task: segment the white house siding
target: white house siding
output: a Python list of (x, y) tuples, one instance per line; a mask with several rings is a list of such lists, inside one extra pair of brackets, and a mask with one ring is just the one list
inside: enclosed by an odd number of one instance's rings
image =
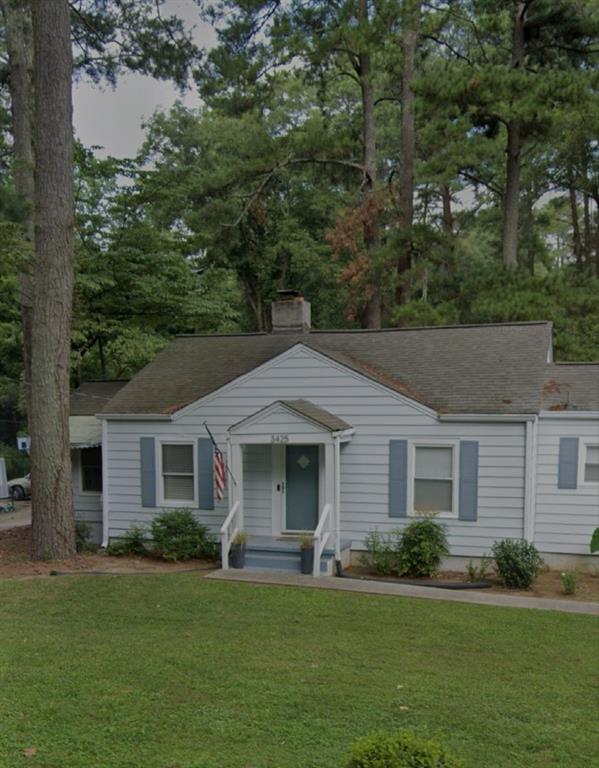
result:
[(93, 543), (100, 544), (102, 539), (102, 497), (100, 493), (85, 493), (81, 491), (81, 477), (80, 460), (81, 454), (80, 450), (72, 450), (71, 452), (74, 508), (76, 520), (80, 520), (86, 522), (90, 527), (90, 538)]
[[(524, 425), (508, 423), (444, 423), (380, 386), (302, 347), (296, 347), (273, 362), (184, 412), (175, 422), (110, 421), (108, 426), (109, 516), (109, 535), (116, 538), (133, 523), (149, 523), (157, 511), (141, 507), (139, 441), (141, 436), (198, 438), (206, 435), (202, 422), (207, 421), (215, 437), (224, 449), (227, 428), (277, 400), (303, 398), (335, 414), (357, 428), (353, 440), (342, 448), (341, 499), (342, 538), (353, 539), (355, 548), (361, 547), (368, 531), (376, 527), (383, 531), (405, 524), (407, 520), (388, 517), (388, 464), (389, 440), (398, 438), (465, 439), (480, 441), (478, 519), (474, 522), (447, 520), (452, 554), (472, 557), (486, 553), (497, 538), (523, 536), (524, 476)], [(252, 498), (251, 506), (246, 508), (246, 529), (264, 533), (271, 513), (270, 497), (266, 482), (268, 453), (249, 453), (244, 476), (246, 500)], [(226, 516), (226, 499), (210, 511), (198, 511), (199, 517), (216, 531)], [(285, 424), (277, 422), (277, 431), (283, 432)], [(257, 515), (260, 503), (265, 505), (264, 511)]]
[(571, 490), (558, 488), (558, 470), (559, 442), (561, 437), (579, 438), (579, 452), (583, 442), (599, 441), (599, 414), (593, 419), (575, 419), (543, 417), (539, 419), (537, 450), (537, 478), (535, 532), (535, 544), (541, 552), (589, 555), (589, 543), (594, 528), (599, 526), (599, 486), (583, 485)]
[(272, 484), (271, 480), (272, 452), (270, 444), (264, 445), (259, 444), (243, 446), (243, 505), (245, 521), (245, 528), (251, 536), (272, 536)]

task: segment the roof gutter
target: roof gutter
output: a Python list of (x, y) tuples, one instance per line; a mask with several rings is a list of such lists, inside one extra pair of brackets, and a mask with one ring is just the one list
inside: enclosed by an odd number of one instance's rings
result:
[(564, 410), (555, 411), (547, 410), (540, 411), (540, 417), (543, 419), (571, 419), (578, 420), (599, 419), (599, 411), (575, 411), (566, 409)]
[(99, 413), (95, 415), (97, 419), (104, 421), (108, 420), (119, 421), (172, 421), (172, 415), (168, 414), (147, 414), (133, 413), (135, 414), (127, 413)]
[(439, 414), (439, 420), (445, 422), (502, 422), (507, 423), (532, 422), (537, 418), (538, 414), (509, 414), (487, 413), (452, 413), (450, 414)]

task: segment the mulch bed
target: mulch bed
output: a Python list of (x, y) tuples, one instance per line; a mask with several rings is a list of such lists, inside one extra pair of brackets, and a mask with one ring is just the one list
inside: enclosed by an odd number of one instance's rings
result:
[(74, 574), (87, 572), (102, 573), (167, 573), (193, 570), (204, 571), (214, 570), (214, 564), (203, 561), (169, 562), (148, 557), (127, 556), (112, 557), (102, 553), (85, 552), (64, 561), (34, 561), (30, 560), (31, 538), (31, 526), (22, 526), (0, 531), (0, 578), (22, 578), (54, 575), (53, 571), (60, 574), (70, 573)]
[[(559, 571), (551, 570), (546, 570), (539, 575), (532, 588), (528, 590), (517, 590), (505, 588), (493, 575), (488, 578), (492, 586), (485, 588), (485, 593), (510, 594), (524, 596), (599, 602), (599, 573), (578, 572), (578, 587), (575, 595), (564, 595)], [(466, 583), (466, 575), (462, 572), (450, 571), (440, 572), (435, 579), (401, 579), (394, 576), (382, 576), (373, 573), (361, 566), (352, 566), (346, 569), (347, 576), (357, 578), (434, 587), (444, 587), (457, 582)]]

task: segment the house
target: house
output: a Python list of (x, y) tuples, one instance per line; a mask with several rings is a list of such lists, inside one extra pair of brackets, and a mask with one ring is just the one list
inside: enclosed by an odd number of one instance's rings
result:
[(127, 382), (119, 380), (86, 381), (71, 393), (69, 423), (74, 504), (77, 519), (83, 521), (89, 526), (91, 539), (96, 543), (101, 543), (102, 536), (102, 422), (95, 416)]
[[(128, 383), (97, 409), (102, 439), (102, 544), (121, 536), (134, 524), (147, 525), (164, 508), (188, 507), (222, 539), (224, 567), (233, 533), (242, 528), (249, 536), (248, 567), (298, 568), (298, 535), (307, 532), (315, 537), (315, 573), (331, 573), (335, 559), (346, 563), (359, 555), (370, 530), (389, 531), (431, 512), (447, 526), (453, 566), (487, 554), (496, 540), (511, 537), (533, 541), (548, 562), (560, 567), (569, 560), (590, 561), (589, 540), (599, 521), (599, 364), (553, 364), (551, 323), (539, 322), (381, 330), (318, 331), (310, 329), (310, 304), (294, 292), (284, 292), (272, 306), (272, 333), (179, 336)], [(206, 426), (227, 459), (228, 479), (224, 499), (215, 498), (213, 447)]]

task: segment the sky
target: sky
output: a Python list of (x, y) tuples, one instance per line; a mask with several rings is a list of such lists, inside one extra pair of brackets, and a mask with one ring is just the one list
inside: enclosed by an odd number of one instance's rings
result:
[[(173, 84), (137, 74), (129, 74), (119, 79), (114, 89), (107, 85), (99, 86), (84, 80), (75, 83), (73, 91), (74, 127), (77, 138), (87, 147), (103, 147), (98, 156), (133, 157), (144, 141), (143, 122), (158, 109), (168, 109), (178, 98), (188, 107), (197, 107), (200, 103), (197, 93), (192, 89), (181, 95)], [(167, 0), (162, 9), (163, 15), (175, 14), (186, 22), (188, 29), (192, 30), (195, 42), (202, 47), (209, 47), (214, 44), (215, 38), (214, 30), (200, 19), (198, 7), (193, 0)]]

